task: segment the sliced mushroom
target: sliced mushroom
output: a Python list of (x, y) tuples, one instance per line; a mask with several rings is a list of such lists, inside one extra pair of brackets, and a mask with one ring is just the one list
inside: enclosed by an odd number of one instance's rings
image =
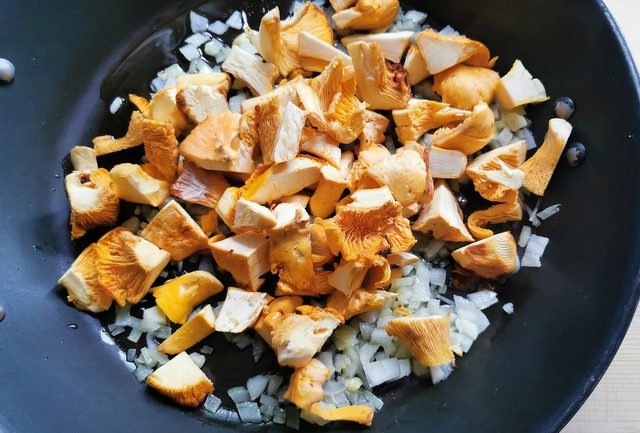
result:
[(403, 317), (390, 320), (385, 329), (388, 335), (397, 337), (410, 351), (415, 358), (423, 365), (427, 367), (435, 367), (441, 365), (450, 363), (454, 361), (454, 355), (451, 349), (449, 316), (430, 316), (428, 317)]
[(298, 97), (295, 84), (301, 81), (303, 77), (296, 77), (296, 78), (288, 81), (285, 85), (281, 85), (275, 89), (262, 95), (243, 100), (241, 103), (241, 109), (242, 113), (246, 113), (250, 111), (260, 104), (270, 99), (277, 99), (278, 105), (281, 109), (284, 109), (289, 101), (298, 104)]
[(352, 60), (356, 78), (358, 93), (372, 110), (384, 110), (404, 108), (411, 98), (411, 90), (406, 72), (400, 64), (386, 64), (382, 50), (378, 44), (360, 41), (352, 43), (347, 47)]
[(109, 292), (118, 305), (123, 306), (127, 303), (136, 304), (147, 294), (148, 290), (170, 260), (170, 254), (144, 239), (135, 235), (126, 229), (120, 227), (110, 231), (100, 238), (96, 245), (97, 260), (96, 265), (98, 272), (100, 285)]
[(269, 241), (264, 235), (254, 232), (246, 232), (217, 241), (208, 243), (213, 257), (217, 265), (224, 270), (230, 272), (236, 283), (247, 287), (251, 290), (257, 290), (261, 285), (265, 281), (259, 277), (270, 270), (269, 253)]
[(524, 186), (533, 193), (539, 196), (543, 196), (572, 131), (572, 125), (563, 119), (555, 118), (549, 121), (546, 137), (541, 147), (537, 150), (535, 154), (520, 166), (520, 170), (524, 171)]
[(348, 64), (352, 63), (350, 57), (332, 45), (305, 31), (299, 32), (298, 58), (301, 66), (304, 70), (316, 72), (322, 72), (329, 63), (336, 57), (340, 57)]
[(119, 197), (123, 200), (135, 203), (146, 204), (156, 207), (165, 201), (170, 196), (169, 185), (167, 182), (156, 179), (149, 175), (137, 164), (123, 163), (113, 167), (109, 173), (112, 180), (117, 185)]
[(170, 253), (172, 261), (180, 261), (199, 251), (207, 249), (208, 245), (207, 243), (208, 239), (198, 224), (193, 219), (175, 200), (172, 200), (163, 207), (142, 231), (141, 236), (166, 251)]
[(500, 79), (496, 87), (495, 96), (501, 107), (507, 110), (511, 110), (519, 106), (543, 102), (549, 99), (543, 84), (539, 79), (535, 79), (531, 74), (524, 66), (520, 60), (516, 60), (507, 74)]
[(235, 220), (235, 211), (237, 203), (241, 195), (241, 189), (237, 187), (228, 187), (223, 193), (217, 203), (215, 209), (217, 214), (227, 226), (233, 229), (233, 225)]
[(283, 112), (272, 146), (267, 145), (261, 141), (262, 156), (266, 164), (276, 163), (280, 163), (293, 160), (299, 152), (302, 133), (306, 118), (306, 113), (291, 102), (289, 102)]
[(467, 155), (471, 155), (484, 147), (495, 136), (495, 119), (492, 110), (486, 103), (482, 102), (474, 107), (472, 114), (461, 123), (453, 128), (444, 127), (437, 130), (432, 137), (432, 146), (453, 150), (459, 150)]
[(472, 271), (477, 275), (483, 278), (490, 279), (496, 279), (510, 274), (514, 272), (518, 265), (518, 259), (516, 247), (516, 243), (511, 233), (507, 231), (475, 242), (453, 251), (451, 255), (456, 262), (461, 266)]
[(524, 162), (526, 155), (526, 142), (521, 141), (489, 151), (474, 159), (467, 167), (466, 173), (473, 181), (475, 190), (485, 199), (496, 202), (516, 202), (518, 195), (518, 190), (523, 184), (525, 176), (523, 171), (517, 168)]
[(425, 61), (416, 44), (412, 44), (408, 50), (403, 65), (409, 77), (409, 82), (412, 87), (425, 79), (430, 75)]
[(471, 110), (478, 104), (482, 102), (489, 104), (494, 100), (494, 93), (500, 77), (498, 73), (490, 69), (463, 65), (457, 65), (435, 75), (434, 80), (433, 90), (437, 93), (442, 96), (442, 101), (460, 109)]
[(179, 91), (184, 89), (189, 86), (206, 86), (213, 87), (218, 89), (226, 94), (230, 90), (231, 80), (229, 74), (222, 72), (207, 72), (209, 73), (186, 74), (176, 77), (175, 88)]
[(396, 126), (396, 131), (399, 141), (403, 144), (410, 141), (416, 141), (429, 131), (452, 123), (456, 123), (464, 121), (473, 114), (469, 111), (452, 108), (447, 104), (429, 100), (423, 100), (411, 99), (406, 108), (393, 110), (392, 113)]
[(329, 165), (325, 165), (320, 170), (321, 175), (316, 189), (310, 200), (310, 209), (313, 217), (326, 218), (333, 214), (336, 205), (347, 186), (347, 182), (342, 176), (339, 170), (334, 167)]
[(203, 271), (193, 271), (167, 281), (163, 285), (153, 288), (153, 294), (157, 304), (170, 321), (174, 323), (183, 324), (187, 321), (188, 317), (199, 304), (222, 291), (224, 287), (220, 281), (210, 273)]
[(192, 162), (185, 160), (183, 164), (184, 170), (178, 178), (171, 188), (171, 194), (189, 203), (194, 203), (211, 208), (215, 208), (222, 195), (229, 185), (225, 178), (219, 173), (202, 169)]
[(488, 224), (502, 223), (509, 221), (521, 221), (523, 214), (522, 207), (518, 201), (511, 203), (502, 203), (494, 205), (484, 210), (478, 210), (469, 215), (467, 223), (469, 230), (476, 239), (483, 239), (494, 235), (493, 231), (483, 227)]
[(427, 69), (430, 74), (434, 75), (460, 63), (466, 63), (470, 65), (486, 68), (492, 68), (497, 58), (491, 59), (488, 48), (480, 42), (469, 39), (464, 36), (452, 34), (444, 34), (437, 32), (432, 29), (428, 29), (419, 33), (416, 38), (416, 43), (425, 61)]
[(186, 352), (182, 352), (152, 373), (147, 379), (146, 383), (160, 393), (172, 399), (178, 403), (185, 406), (196, 407), (214, 390), (213, 384), (207, 377), (198, 367)]
[(466, 228), (462, 219), (462, 212), (455, 197), (444, 181), (438, 181), (431, 202), (425, 205), (420, 215), (412, 227), (413, 230), (425, 233), (431, 232), (434, 238), (439, 240), (455, 242), (472, 242), (473, 238)]
[(187, 350), (214, 332), (216, 318), (211, 305), (206, 305), (201, 311), (196, 314), (158, 346), (158, 351), (168, 354), (177, 354)]
[(344, 37), (341, 40), (342, 44), (347, 47), (352, 43), (360, 41), (377, 43), (379, 45), (386, 59), (394, 63), (399, 63), (403, 55), (410, 43), (414, 33), (409, 31), (400, 31), (396, 32), (367, 34), (355, 34)]
[(273, 90), (273, 84), (278, 74), (276, 66), (270, 63), (265, 63), (258, 57), (249, 53), (238, 46), (234, 45), (222, 65), (222, 69), (248, 85), (255, 96), (262, 95)]
[(399, 9), (399, 0), (358, 0), (356, 4), (351, 8), (339, 11), (332, 16), (334, 23), (338, 29), (350, 28), (356, 30), (362, 30), (381, 29), (390, 25), (395, 19)]

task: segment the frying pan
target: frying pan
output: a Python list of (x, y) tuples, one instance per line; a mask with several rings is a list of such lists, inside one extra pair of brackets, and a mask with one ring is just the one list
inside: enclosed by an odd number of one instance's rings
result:
[[(597, 384), (621, 342), (640, 296), (638, 232), (640, 185), (636, 170), (640, 161), (640, 110), (637, 74), (621, 36), (604, 4), (595, 0), (450, 0), (408, 4), (486, 44), (501, 58), (496, 68), (504, 74), (515, 58), (522, 58), (534, 75), (543, 79), (551, 98), (569, 94), (577, 103), (572, 139), (583, 141), (589, 149), (585, 164), (572, 170), (562, 160), (545, 197), (545, 204), (562, 203), (562, 211), (542, 226), (540, 233), (551, 238), (541, 269), (526, 269), (514, 276), (501, 291), (501, 300), (514, 302), (516, 313), (509, 317), (496, 306), (489, 311), (491, 324), (450, 378), (436, 387), (412, 378), (382, 390), (385, 406), (375, 419), (371, 432), (536, 432), (559, 431)], [(277, 426), (240, 425), (232, 416), (209, 417), (200, 410), (184, 410), (151, 393), (133, 379), (117, 345), (102, 330), (100, 321), (67, 305), (55, 281), (74, 259), (74, 246), (68, 241), (67, 206), (63, 185), (65, 155), (73, 145), (88, 145), (93, 135), (123, 132), (127, 115), (110, 116), (107, 109), (111, 97), (131, 91), (143, 92), (156, 70), (174, 61), (170, 52), (184, 32), (184, 13), (198, 5), (187, 1), (127, 0), (0, 1), (0, 56), (13, 60), (18, 71), (15, 83), (0, 87), (0, 302), (8, 312), (0, 327), (0, 432), (168, 432), (285, 431)], [(253, 367), (250, 353), (234, 351), (222, 340), (213, 340), (215, 350), (205, 369), (223, 395), (226, 387), (240, 384), (268, 364)], [(256, 16), (272, 6), (217, 0), (202, 7), (214, 19), (241, 7)], [(541, 143), (548, 118), (552, 116), (552, 102), (530, 109), (536, 140)], [(304, 431), (348, 431), (361, 429), (352, 425), (336, 424), (321, 428), (304, 424)], [(133, 55), (136, 61), (117, 67)]]

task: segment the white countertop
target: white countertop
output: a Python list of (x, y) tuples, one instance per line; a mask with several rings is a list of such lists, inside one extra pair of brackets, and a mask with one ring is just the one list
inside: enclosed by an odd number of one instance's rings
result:
[[(640, 310), (638, 310), (618, 353), (603, 378), (587, 401), (561, 433), (640, 433)], [(637, 64), (640, 64), (640, 0), (604, 0), (623, 31)]]

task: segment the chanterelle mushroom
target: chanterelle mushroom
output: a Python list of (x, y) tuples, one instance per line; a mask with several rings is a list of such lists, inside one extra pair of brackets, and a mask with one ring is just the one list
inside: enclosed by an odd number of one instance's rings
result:
[(383, 307), (386, 301), (395, 298), (397, 294), (382, 290), (369, 291), (364, 289), (357, 289), (347, 296), (343, 292), (336, 290), (328, 296), (326, 307), (334, 309), (347, 321), (352, 317), (368, 311), (377, 310)]
[(273, 90), (273, 84), (278, 74), (277, 69), (272, 63), (265, 63), (258, 57), (244, 50), (235, 44), (231, 49), (228, 56), (222, 65), (222, 69), (230, 74), (246, 83), (256, 96), (265, 94)]
[(277, 354), (278, 362), (282, 366), (301, 367), (306, 365), (321, 348), (337, 327), (343, 322), (341, 317), (333, 310), (307, 306), (302, 306), (297, 308), (298, 313), (289, 313), (281, 320), (272, 333), (272, 341)]
[(399, 31), (399, 32), (368, 34), (357, 34), (346, 36), (341, 39), (341, 43), (346, 46), (358, 41), (373, 42), (379, 45), (385, 58), (390, 61), (395, 63), (399, 63), (411, 40), (414, 34), (413, 32), (405, 31)]
[(550, 120), (545, 140), (542, 145), (531, 158), (522, 164), (520, 168), (524, 173), (524, 186), (533, 193), (539, 196), (543, 195), (550, 180), (560, 157), (568, 140), (572, 130), (572, 125), (565, 120), (559, 118), (555, 118)]
[(177, 93), (176, 100), (177, 104), (181, 111), (186, 114), (193, 123), (200, 123), (206, 119), (209, 114), (221, 114), (229, 111), (226, 91), (212, 86), (196, 85), (189, 85)]
[(358, 93), (371, 109), (377, 110), (383, 110), (405, 108), (411, 97), (411, 90), (406, 72), (400, 64), (387, 64), (380, 46), (376, 43), (358, 41), (351, 44), (347, 47), (352, 60), (356, 78)]
[(156, 179), (148, 174), (137, 164), (123, 163), (113, 167), (109, 173), (112, 180), (117, 185), (119, 197), (123, 200), (135, 203), (148, 204), (157, 207), (167, 199), (170, 195), (169, 184), (164, 181)]
[(418, 34), (416, 38), (417, 45), (425, 61), (428, 71), (432, 74), (436, 74), (460, 63), (466, 63), (473, 66), (488, 68), (492, 68), (497, 58), (490, 59), (489, 51), (487, 47), (478, 41), (472, 40), (460, 35), (450, 34), (445, 35), (431, 29), (427, 29)]
[(490, 69), (463, 65), (457, 65), (435, 75), (434, 80), (433, 90), (442, 96), (442, 101), (460, 109), (472, 110), (475, 105), (482, 102), (489, 104), (494, 100), (494, 93), (500, 77), (498, 73)]
[(272, 346), (272, 340), (271, 336), (272, 332), (280, 321), (283, 319), (286, 314), (294, 313), (296, 309), (303, 304), (303, 298), (299, 296), (282, 296), (274, 299), (264, 308), (258, 319), (254, 324), (253, 328), (264, 340), (269, 346)]
[(58, 283), (66, 289), (68, 293), (67, 299), (80, 309), (97, 313), (108, 310), (112, 303), (112, 298), (110, 293), (100, 284), (98, 272), (96, 265), (97, 259), (96, 244), (90, 244), (76, 259), (68, 270), (59, 278)]
[(170, 254), (144, 239), (135, 235), (124, 228), (120, 227), (110, 231), (101, 238), (96, 245), (97, 260), (96, 265), (98, 271), (100, 284), (107, 290), (119, 305), (124, 306), (126, 302), (134, 304), (140, 301), (145, 295), (155, 280), (170, 260)]
[(253, 155), (254, 149), (252, 145), (241, 140), (240, 131), (240, 120), (242, 116), (238, 113), (230, 113), (214, 114), (210, 115), (191, 132), (182, 142), (179, 147), (180, 154), (205, 169), (244, 173), (252, 173), (254, 168)]
[(408, 74), (410, 85), (415, 85), (427, 78), (430, 74), (427, 68), (426, 63), (416, 44), (412, 44), (407, 51), (403, 65)]
[(362, 30), (381, 29), (390, 25), (395, 19), (399, 9), (399, 0), (358, 0), (355, 6), (335, 13), (332, 17), (334, 23), (338, 29), (350, 28), (356, 30)]
[(524, 172), (517, 168), (524, 162), (526, 155), (526, 142), (521, 141), (492, 150), (481, 155), (467, 166), (467, 174), (473, 181), (475, 190), (483, 197), (488, 200), (498, 202), (513, 202), (517, 200), (519, 189), (522, 185), (525, 177)]
[(411, 232), (408, 220), (402, 216), (402, 205), (396, 202), (387, 186), (374, 189), (366, 189), (358, 190), (349, 197), (350, 202), (340, 207), (333, 218), (326, 220), (316, 218), (315, 222), (324, 227), (330, 247), (336, 255), (339, 251), (345, 261), (373, 261), (379, 253), (389, 248), (394, 252), (405, 251), (411, 248), (416, 242)]
[(74, 171), (83, 171), (92, 172), (98, 169), (97, 157), (95, 149), (90, 147), (84, 146), (74, 146), (70, 152), (70, 158)]
[(69, 200), (71, 209), (70, 223), (72, 240), (81, 237), (91, 228), (114, 225), (118, 217), (120, 199), (117, 186), (111, 178), (107, 170), (100, 168), (92, 172), (86, 172), (74, 171), (65, 177), (65, 186)]
[(535, 79), (531, 74), (524, 66), (520, 60), (516, 60), (512, 66), (511, 70), (499, 80), (495, 90), (495, 96), (502, 108), (509, 110), (525, 104), (533, 104), (543, 102), (549, 99), (542, 83), (539, 79)]
[(301, 67), (305, 70), (316, 72), (322, 72), (329, 63), (336, 57), (340, 57), (348, 64), (352, 63), (350, 57), (330, 44), (308, 32), (302, 30), (298, 37), (298, 56)]
[(147, 385), (155, 389), (162, 394), (174, 400), (181, 405), (195, 407), (199, 405), (214, 389), (212, 382), (206, 376), (198, 367), (186, 352), (182, 352), (159, 368), (147, 378)]
[(426, 233), (431, 232), (435, 239), (454, 242), (472, 242), (473, 238), (466, 228), (462, 219), (462, 212), (455, 197), (444, 181), (439, 181), (436, 186), (431, 202), (425, 205), (420, 215), (412, 227), (414, 230)]
[(178, 107), (176, 99), (178, 90), (173, 87), (166, 87), (153, 96), (148, 107), (148, 113), (149, 119), (162, 122), (168, 122), (173, 128), (177, 137), (190, 126), (187, 118)]
[(411, 99), (406, 108), (393, 110), (392, 113), (396, 126), (396, 131), (399, 141), (403, 144), (410, 141), (416, 141), (429, 131), (453, 123), (461, 122), (471, 116), (471, 112), (450, 107), (448, 104), (430, 100), (423, 100)]
[(187, 202), (199, 204), (206, 207), (215, 208), (220, 198), (229, 185), (225, 178), (219, 173), (200, 168), (195, 163), (185, 160), (183, 164), (184, 170), (178, 178), (171, 188), (171, 194)]
[(478, 210), (469, 215), (467, 223), (469, 230), (477, 240), (489, 237), (495, 234), (491, 230), (484, 228), (485, 225), (505, 222), (510, 221), (520, 221), (523, 215), (521, 203), (517, 202), (511, 203), (502, 203), (494, 205), (484, 210)]
[(223, 285), (216, 277), (209, 273), (204, 271), (199, 270), (190, 272), (173, 279), (169, 280), (162, 285), (154, 288), (152, 291), (158, 305), (171, 322), (181, 324), (185, 323), (195, 307), (210, 297), (215, 295), (223, 290)]
[(504, 232), (499, 234), (480, 240), (453, 251), (451, 255), (456, 262), (463, 267), (472, 271), (480, 277), (488, 279), (494, 279), (511, 274), (516, 270), (518, 259), (515, 240), (510, 232)]
[(196, 314), (158, 346), (158, 351), (168, 354), (177, 354), (190, 348), (211, 334), (215, 329), (215, 324), (216, 318), (211, 305), (206, 305), (201, 311)]
[(429, 367), (433, 367), (453, 362), (454, 360), (454, 355), (451, 349), (449, 316), (430, 316), (428, 317), (403, 317), (390, 320), (385, 329), (388, 335), (398, 337), (402, 342), (411, 352), (414, 357), (423, 365)]
[(244, 331), (253, 325), (262, 311), (263, 307), (267, 304), (266, 298), (267, 294), (262, 292), (250, 292), (237, 288), (229, 287), (227, 290), (227, 295), (215, 323), (216, 330), (222, 332), (239, 333)]
[(313, 404), (320, 401), (324, 398), (323, 384), (328, 380), (331, 374), (329, 370), (323, 363), (316, 359), (312, 359), (307, 363), (297, 368), (291, 376), (289, 385), (283, 397), (300, 408), (309, 408)]
[(461, 123), (453, 128), (444, 127), (437, 130), (432, 137), (432, 146), (454, 150), (459, 150), (467, 155), (471, 155), (484, 147), (495, 136), (495, 119), (491, 109), (486, 103), (482, 102), (474, 107), (472, 114)]
[(320, 169), (321, 176), (316, 189), (310, 200), (310, 208), (311, 212), (314, 217), (327, 218), (333, 213), (335, 207), (347, 185), (347, 181), (343, 177), (339, 170), (334, 167), (329, 165), (325, 165)]
[(281, 22), (279, 7), (274, 8), (263, 16), (257, 36), (253, 32), (249, 34), (260, 55), (268, 62), (274, 64), (282, 76), (286, 77), (294, 70), (302, 67), (298, 54), (299, 34), (303, 31), (328, 44), (333, 45), (333, 33), (327, 17), (317, 5), (308, 2), (288, 20)]
[(270, 270), (269, 253), (269, 240), (262, 234), (255, 232), (247, 232), (209, 243), (210, 250), (217, 265), (221, 268), (231, 273), (235, 281), (242, 286), (246, 286), (251, 290), (257, 290), (264, 281), (259, 277)]

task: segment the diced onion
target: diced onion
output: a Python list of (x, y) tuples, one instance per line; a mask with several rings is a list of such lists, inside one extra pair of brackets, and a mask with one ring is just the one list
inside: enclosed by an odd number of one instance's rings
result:
[(275, 397), (265, 394), (261, 394), (259, 400), (260, 404), (262, 405), (274, 407), (278, 407), (279, 405), (278, 401)]
[(217, 35), (221, 35), (227, 32), (229, 28), (230, 27), (226, 24), (218, 20), (215, 21), (209, 25), (208, 30), (213, 33)]
[(481, 310), (483, 310), (497, 303), (498, 301), (497, 297), (497, 293), (491, 290), (482, 290), (477, 292), (468, 294), (467, 299), (472, 302), (475, 306)]
[(328, 368), (331, 375), (333, 375), (335, 371), (335, 368), (333, 364), (333, 355), (331, 352), (325, 351), (320, 353), (319, 353), (316, 358), (321, 362)]
[(206, 33), (195, 33), (184, 40), (186, 43), (195, 47), (198, 47), (207, 42), (211, 39), (211, 35), (210, 35)]
[(544, 252), (549, 241), (548, 238), (536, 235), (531, 235), (524, 254), (521, 261), (521, 267), (540, 267), (541, 264), (540, 260)]
[(279, 407), (275, 409), (273, 417), (273, 422), (277, 424), (284, 424), (286, 421), (286, 414), (285, 410)]
[(430, 371), (432, 379), (433, 384), (437, 384), (445, 379), (451, 374), (452, 370), (452, 364), (442, 364), (444, 365), (434, 367), (430, 367)]
[(530, 226), (523, 225), (520, 235), (519, 234), (518, 245), (521, 247), (526, 247), (532, 232), (532, 230)]
[(198, 368), (202, 368), (204, 365), (206, 361), (206, 357), (199, 353), (191, 353), (189, 355), (193, 361), (198, 367)]
[(247, 380), (246, 388), (249, 394), (250, 400), (254, 401), (264, 392), (267, 387), (270, 377), (267, 375), (258, 375), (253, 377), (252, 377)]
[(251, 401), (249, 393), (245, 387), (238, 387), (230, 388), (227, 392), (230, 398), (237, 404)]
[(437, 287), (444, 287), (446, 283), (446, 278), (447, 274), (446, 269), (440, 268), (430, 268), (430, 284), (431, 284)]
[(503, 305), (503, 309), (506, 313), (511, 315), (512, 314), (514, 313), (514, 307), (513, 303), (507, 303)]
[(209, 24), (207, 18), (192, 11), (191, 11), (189, 16), (190, 18), (190, 28), (193, 33), (197, 33), (202, 32), (206, 30)]
[(153, 373), (153, 369), (145, 366), (141, 366), (136, 368), (133, 372), (133, 374), (135, 378), (138, 382), (142, 382), (146, 380), (149, 375)]
[(539, 219), (546, 220), (560, 211), (560, 204), (556, 204), (551, 206), (550, 206), (539, 212), (538, 212), (537, 216)]
[(247, 423), (262, 423), (262, 414), (261, 414), (257, 403), (251, 402), (241, 402), (236, 405), (241, 421)]
[(183, 56), (187, 61), (191, 61), (200, 57), (200, 50), (196, 47), (192, 45), (187, 44), (179, 48), (178, 50)]
[(127, 338), (127, 340), (128, 340), (134, 343), (137, 343), (142, 335), (142, 332), (137, 329), (133, 328)]
[(229, 27), (238, 30), (242, 29), (243, 23), (243, 19), (242, 14), (238, 11), (234, 11), (230, 17), (226, 20), (225, 24)]
[(222, 404), (222, 400), (216, 396), (212, 394), (208, 395), (204, 402), (203, 407), (205, 410), (211, 413), (215, 413), (218, 411)]
[(267, 394), (275, 396), (278, 390), (283, 382), (284, 378), (282, 376), (276, 375), (270, 375), (269, 378), (269, 382), (267, 388)]
[(368, 382), (371, 387), (374, 387), (387, 382), (395, 380), (400, 377), (400, 368), (399, 361), (394, 358), (390, 358), (369, 363), (362, 365)]

